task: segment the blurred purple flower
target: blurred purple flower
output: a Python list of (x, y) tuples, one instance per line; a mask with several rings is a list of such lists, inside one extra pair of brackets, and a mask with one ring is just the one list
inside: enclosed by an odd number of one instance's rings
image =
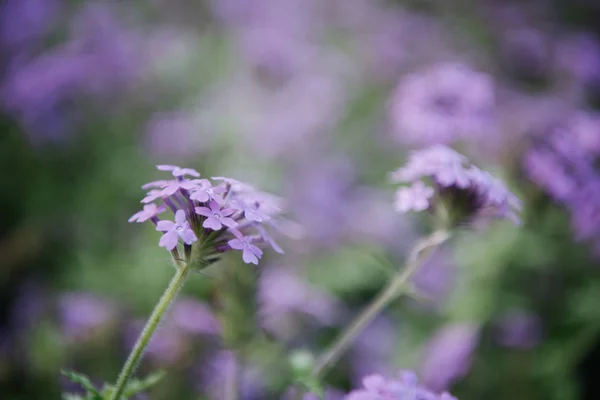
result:
[(503, 346), (513, 348), (526, 349), (534, 347), (540, 343), (542, 338), (542, 330), (540, 318), (528, 312), (516, 311), (502, 315), (496, 324), (495, 335), (496, 341)]
[(587, 85), (599, 83), (600, 79), (600, 41), (591, 33), (580, 33), (567, 36), (557, 44), (556, 61), (558, 68), (566, 72), (583, 85)]
[(168, 250), (173, 250), (177, 245), (179, 237), (187, 244), (190, 245), (198, 240), (196, 236), (191, 228), (189, 223), (186, 219), (185, 212), (182, 210), (178, 210), (175, 215), (175, 222), (164, 220), (158, 221), (156, 228), (156, 230), (164, 232), (164, 235), (160, 238), (159, 246), (164, 247)]
[(297, 334), (298, 326), (301, 322), (300, 315), (309, 316), (320, 325), (331, 325), (339, 321), (340, 313), (340, 307), (335, 299), (302, 279), (301, 277), (286, 269), (280, 268), (269, 268), (262, 272), (259, 285), (259, 293), (260, 315), (263, 327), (283, 339), (290, 338)]
[(463, 377), (467, 374), (470, 369), (472, 360), (472, 356), (478, 344), (479, 338), (479, 326), (474, 324), (466, 323), (448, 325), (439, 330), (429, 341), (426, 346), (419, 370), (425, 385), (437, 391), (448, 389), (454, 381)]
[[(520, 209), (520, 201), (505, 187), (503, 183), (484, 171), (468, 163), (465, 157), (445, 146), (438, 145), (422, 150), (412, 152), (405, 166), (391, 173), (390, 177), (393, 182), (406, 182), (414, 184), (410, 188), (402, 187), (398, 190), (396, 205), (399, 212), (404, 213), (411, 210), (417, 211), (431, 209), (435, 213), (437, 207), (448, 207), (446, 211), (457, 216), (446, 222), (454, 224), (480, 216), (499, 218), (505, 218), (517, 223), (519, 219), (517, 213)], [(425, 186), (420, 180), (429, 178), (432, 186)], [(430, 200), (433, 196), (436, 201)], [(441, 200), (442, 204), (436, 203)]]
[(218, 334), (221, 330), (219, 322), (207, 305), (192, 298), (180, 298), (173, 306), (169, 314), (168, 319), (179, 329), (184, 332), (192, 334)]
[(395, 205), (397, 211), (403, 213), (410, 211), (420, 212), (428, 209), (430, 200), (433, 196), (435, 192), (433, 188), (426, 186), (422, 181), (418, 181), (409, 186), (403, 187), (397, 190), (396, 194)]
[(158, 113), (153, 116), (148, 123), (145, 141), (146, 147), (150, 154), (163, 157), (188, 157), (195, 156), (206, 147), (203, 143), (206, 138), (198, 136), (198, 128), (195, 123), (192, 116), (182, 112), (173, 112), (169, 113)]
[(116, 315), (116, 311), (113, 304), (108, 301), (87, 293), (71, 293), (62, 295), (59, 301), (60, 323), (65, 336), (72, 339), (80, 339), (91, 333), (95, 330), (108, 324)]
[[(174, 364), (186, 354), (189, 343), (186, 340), (181, 331), (171, 324), (163, 324), (153, 335), (146, 349), (146, 353), (151, 361), (161, 364)], [(127, 327), (125, 334), (125, 344), (126, 348), (131, 348), (135, 343), (144, 326), (144, 321), (132, 321)]]
[(359, 383), (364, 376), (375, 373), (385, 375), (391, 374), (395, 371), (394, 360), (395, 355), (393, 350), (397, 344), (399, 332), (394, 321), (384, 316), (379, 316), (360, 334), (353, 345), (350, 354), (350, 360), (352, 367), (352, 373), (353, 381)]
[(61, 1), (55, 0), (6, 0), (0, 7), (0, 44), (13, 50), (18, 51), (29, 50), (32, 45), (37, 45), (39, 40), (41, 40), (58, 17), (62, 7)]
[(450, 142), (466, 136), (488, 134), (494, 130), (495, 126), (493, 118), (494, 98), (494, 90), (491, 77), (483, 73), (476, 72), (461, 64), (443, 63), (432, 67), (422, 72), (418, 72), (404, 77), (397, 89), (391, 107), (391, 116), (396, 134), (400, 140), (422, 144), (437, 144)]
[(417, 400), (424, 399), (431, 400), (457, 400), (447, 392), (438, 395), (423, 386), (419, 385), (416, 375), (410, 371), (402, 371), (397, 379), (386, 379), (381, 375), (375, 374), (364, 377), (363, 382), (364, 389), (353, 390), (346, 398), (348, 400), (406, 400), (404, 399)]
[(257, 368), (246, 362), (242, 367), (237, 361), (234, 354), (230, 351), (222, 350), (212, 357), (208, 362), (204, 362), (199, 369), (199, 379), (194, 380), (198, 385), (198, 390), (210, 400), (220, 400), (226, 397), (224, 391), (226, 384), (225, 384), (227, 377), (232, 373), (232, 370), (242, 368), (239, 390), (243, 399), (253, 400), (257, 400), (265, 398), (265, 384)]
[(538, 186), (561, 204), (567, 208), (571, 215), (571, 221), (578, 240), (589, 240), (599, 243), (600, 235), (600, 200), (600, 175), (596, 169), (596, 161), (600, 155), (600, 116), (593, 113), (577, 112), (564, 120), (561, 124), (547, 130), (546, 134), (539, 143), (533, 146), (524, 156), (523, 165), (525, 172)]

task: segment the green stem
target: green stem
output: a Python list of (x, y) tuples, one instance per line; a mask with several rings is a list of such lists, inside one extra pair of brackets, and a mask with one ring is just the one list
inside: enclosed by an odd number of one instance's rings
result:
[(387, 284), (377, 295), (372, 301), (354, 320), (341, 334), (334, 342), (332, 346), (322, 356), (318, 358), (312, 372), (313, 377), (320, 378), (327, 373), (330, 368), (337, 362), (358, 336), (375, 317), (381, 313), (385, 308), (401, 294), (411, 289), (410, 280), (419, 267), (428, 257), (434, 249), (449, 239), (450, 235), (447, 231), (439, 230), (426, 237), (418, 241), (412, 250), (407, 260), (405, 267), (399, 271), (389, 280)]
[(173, 277), (164, 293), (156, 305), (145, 326), (137, 340), (118, 377), (115, 387), (111, 395), (110, 400), (120, 400), (124, 390), (129, 381), (132, 377), (138, 365), (153, 334), (159, 325), (161, 320), (183, 286), (191, 268), (189, 267), (188, 263), (179, 263), (176, 274)]

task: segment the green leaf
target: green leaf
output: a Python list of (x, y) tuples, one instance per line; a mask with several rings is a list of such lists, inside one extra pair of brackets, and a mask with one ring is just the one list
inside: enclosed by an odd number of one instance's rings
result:
[[(78, 384), (85, 389), (88, 395), (89, 396), (85, 396), (92, 399), (90, 400), (103, 400), (100, 392), (96, 388), (88, 377), (82, 374), (73, 371), (65, 370), (61, 370), (61, 373), (67, 377), (71, 381)], [(77, 397), (71, 397), (71, 399), (77, 399)], [(69, 396), (74, 396), (72, 395), (66, 395)]]
[(131, 380), (125, 389), (124, 394), (126, 398), (146, 390), (154, 385), (162, 379), (165, 375), (164, 371), (160, 370), (152, 373), (146, 377), (142, 379), (135, 379)]

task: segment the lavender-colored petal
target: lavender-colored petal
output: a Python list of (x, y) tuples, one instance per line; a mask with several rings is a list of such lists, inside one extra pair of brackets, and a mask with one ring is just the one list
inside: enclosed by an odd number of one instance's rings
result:
[(237, 226), (237, 222), (235, 220), (226, 217), (221, 219), (221, 223), (229, 228), (233, 228)]
[(238, 250), (242, 250), (245, 248), (245, 244), (239, 239), (233, 239), (228, 241), (228, 245), (233, 249)]
[(166, 220), (162, 220), (157, 222), (156, 229), (158, 231), (162, 231), (164, 232), (172, 230), (176, 227), (176, 224), (172, 221)]
[(178, 240), (178, 234), (176, 230), (171, 230), (167, 232), (161, 237), (161, 238), (159, 242), (159, 246), (164, 247), (168, 250), (172, 250), (177, 246)]
[(178, 210), (175, 215), (175, 221), (179, 226), (183, 225), (187, 222), (185, 214), (186, 213), (182, 210)]
[(243, 251), (242, 257), (244, 262), (249, 264), (250, 263), (257, 265), (258, 265), (258, 257), (250, 250), (246, 248)]
[(211, 216), (204, 221), (203, 226), (203, 227), (211, 229), (215, 231), (222, 229), (222, 226), (221, 221)]
[(195, 210), (196, 213), (203, 216), (207, 217), (211, 217), (213, 214), (211, 210), (209, 208), (205, 207), (196, 207)]
[(206, 202), (210, 200), (210, 196), (209, 195), (205, 190), (201, 189), (196, 191), (195, 191), (190, 194), (190, 199), (199, 201), (200, 202)]
[(198, 240), (193, 230), (189, 229), (184, 229), (179, 235), (186, 244), (190, 245)]

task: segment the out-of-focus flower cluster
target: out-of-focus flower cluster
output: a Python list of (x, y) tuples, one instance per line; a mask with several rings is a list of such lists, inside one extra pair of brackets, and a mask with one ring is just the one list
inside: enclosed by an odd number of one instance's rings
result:
[[(412, 153), (405, 167), (400, 168), (391, 174), (392, 181), (399, 183), (413, 183), (407, 187), (401, 187), (396, 193), (396, 209), (402, 213), (410, 211), (422, 211), (429, 210), (447, 220), (452, 225), (463, 222), (465, 218), (471, 219), (475, 215), (502, 218), (506, 218), (518, 223), (519, 219), (517, 213), (520, 208), (520, 201), (506, 188), (504, 184), (487, 172), (467, 163), (467, 158), (448, 148), (440, 145)], [(426, 185), (422, 180), (426, 178), (431, 179), (431, 186)]]
[(352, 392), (345, 398), (348, 400), (402, 400), (406, 399), (415, 400), (456, 400), (456, 398), (446, 392), (437, 395), (419, 384), (416, 376), (413, 372), (407, 371), (402, 371), (397, 379), (387, 379), (380, 375), (372, 375), (364, 378), (363, 383), (364, 389), (359, 389)]

